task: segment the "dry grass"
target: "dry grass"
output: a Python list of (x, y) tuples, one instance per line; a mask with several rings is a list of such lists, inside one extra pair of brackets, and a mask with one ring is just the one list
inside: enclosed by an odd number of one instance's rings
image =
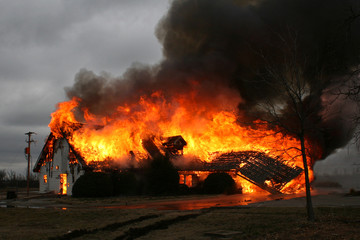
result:
[[(306, 221), (305, 208), (243, 207), (216, 208), (205, 210), (183, 211), (159, 211), (151, 209), (113, 209), (89, 207), (83, 207), (64, 210), (51, 208), (45, 209), (0, 208), (0, 233), (1, 239), (69, 239), (66, 234), (78, 230), (79, 235), (74, 239), (115, 239), (120, 236), (130, 237), (129, 228), (138, 233), (142, 231), (149, 226), (156, 226), (149, 232), (138, 239), (211, 239), (210, 234), (220, 230), (231, 233), (236, 232), (229, 239), (359, 239), (360, 219), (360, 208), (341, 207), (331, 208), (315, 208), (317, 221), (312, 223)], [(156, 217), (119, 227), (124, 222), (148, 215), (156, 215)], [(177, 220), (179, 215), (191, 215), (195, 215), (189, 218)], [(160, 222), (169, 223), (161, 226)]]
[(57, 209), (33, 209), (11, 208), (2, 208), (0, 211), (0, 233), (1, 239), (46, 239), (51, 237), (64, 235), (70, 231), (81, 229), (92, 229), (102, 227), (111, 223), (124, 221), (144, 215), (149, 214), (154, 211), (148, 210), (140, 210), (134, 211), (93, 208), (83, 209), (69, 209), (65, 210)]
[(360, 208), (320, 208), (316, 209), (317, 221), (312, 223), (307, 221), (304, 209), (296, 208), (231, 208), (215, 209), (194, 219), (171, 226), (165, 230), (154, 231), (151, 235), (145, 236), (139, 239), (209, 239), (209, 233), (215, 233), (220, 230), (226, 233), (235, 233), (234, 235), (230, 235), (229, 239), (333, 239), (359, 239), (358, 230), (360, 226)]

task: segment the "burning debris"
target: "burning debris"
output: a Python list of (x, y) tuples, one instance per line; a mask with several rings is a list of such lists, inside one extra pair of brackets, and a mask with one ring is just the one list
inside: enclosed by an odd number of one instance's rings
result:
[(152, 159), (157, 158), (164, 156), (170, 157), (181, 156), (183, 155), (183, 149), (187, 144), (187, 143), (183, 138), (183, 137), (179, 135), (177, 136), (167, 137), (160, 141), (161, 142), (158, 147), (155, 142), (155, 138), (154, 137), (145, 139), (142, 140), (142, 145)]
[(288, 166), (279, 159), (272, 158), (262, 152), (248, 151), (242, 152), (234, 152), (222, 154), (212, 162), (206, 164), (209, 169), (217, 169), (221, 170), (230, 169), (234, 169), (238, 175), (250, 182), (271, 193), (280, 193), (284, 186), (293, 179), (294, 179), (304, 170), (296, 166), (292, 167)]
[[(192, 182), (186, 185), (190, 186), (196, 185), (192, 183), (195, 174), (190, 172), (198, 171), (209, 172), (219, 171), (228, 172), (234, 171), (239, 176), (259, 187), (271, 193), (280, 193), (284, 186), (302, 173), (303, 169), (297, 166), (290, 167), (279, 158), (276, 159), (269, 156), (262, 152), (252, 151), (243, 151), (239, 152), (230, 152), (220, 154), (210, 162), (200, 161), (187, 165), (187, 169), (179, 168), (183, 171), (183, 175), (188, 178), (188, 180), (184, 179), (182, 181), (185, 185), (187, 180)], [(170, 149), (177, 149), (176, 153), (183, 153), (183, 147), (186, 146), (186, 141), (180, 136), (168, 137), (162, 144), (165, 148), (167, 155), (170, 145)], [(157, 158), (163, 156), (164, 149), (160, 150), (156, 145), (153, 140), (148, 139), (142, 143), (144, 147), (152, 158)], [(183, 154), (172, 154), (172, 157), (181, 155)], [(184, 174), (184, 170), (188, 172)], [(174, 147), (175, 144), (178, 147)]]
[(171, 156), (179, 156), (183, 155), (183, 149), (187, 144), (187, 143), (183, 138), (182, 136), (178, 135), (179, 136), (174, 136), (166, 138), (165, 139), (162, 143), (162, 145), (164, 148), (166, 152), (166, 155)]

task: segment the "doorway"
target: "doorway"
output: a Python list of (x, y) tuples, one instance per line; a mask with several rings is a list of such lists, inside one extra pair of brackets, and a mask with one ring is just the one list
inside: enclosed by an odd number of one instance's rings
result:
[(59, 194), (64, 195), (68, 194), (67, 193), (67, 174), (60, 174), (60, 189)]

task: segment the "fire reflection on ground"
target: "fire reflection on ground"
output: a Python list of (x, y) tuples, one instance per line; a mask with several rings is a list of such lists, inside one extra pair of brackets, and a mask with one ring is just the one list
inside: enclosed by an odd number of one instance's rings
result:
[(283, 200), (297, 197), (301, 197), (305, 194), (292, 194), (288, 195), (282, 194), (268, 194), (261, 193), (257, 194), (237, 194), (231, 195), (199, 196), (195, 196), (191, 198), (187, 199), (175, 199), (167, 200), (151, 201), (143, 203), (132, 204), (130, 203), (123, 205), (104, 206), (104, 208), (134, 209), (150, 208), (158, 210), (191, 210), (208, 208), (217, 207), (224, 207), (245, 206), (254, 203), (276, 200)]

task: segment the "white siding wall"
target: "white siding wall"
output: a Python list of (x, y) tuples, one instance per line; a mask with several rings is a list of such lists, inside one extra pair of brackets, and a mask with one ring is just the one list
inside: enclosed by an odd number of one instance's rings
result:
[[(69, 161), (69, 152), (70, 150), (69, 145), (65, 139), (60, 139), (55, 142), (54, 146), (54, 150), (53, 161), (45, 163), (47, 165), (42, 166), (40, 170), (39, 181), (39, 191), (42, 193), (54, 191), (57, 195), (60, 190), (60, 174), (67, 174), (67, 195), (72, 195), (72, 189), (73, 185), (80, 176), (85, 173), (83, 169), (82, 171), (82, 167), (79, 163), (71, 167), (70, 168)], [(44, 182), (44, 175), (47, 175), (47, 183)]]
[[(49, 171), (45, 170), (47, 169), (47, 166), (43, 166), (40, 168), (39, 179), (39, 192), (42, 193), (49, 192), (50, 190), (49, 191), (49, 186), (48, 182), (46, 183), (45, 184), (44, 176), (45, 174), (48, 178), (49, 177), (48, 175)], [(48, 163), (47, 165), (49, 165)]]

